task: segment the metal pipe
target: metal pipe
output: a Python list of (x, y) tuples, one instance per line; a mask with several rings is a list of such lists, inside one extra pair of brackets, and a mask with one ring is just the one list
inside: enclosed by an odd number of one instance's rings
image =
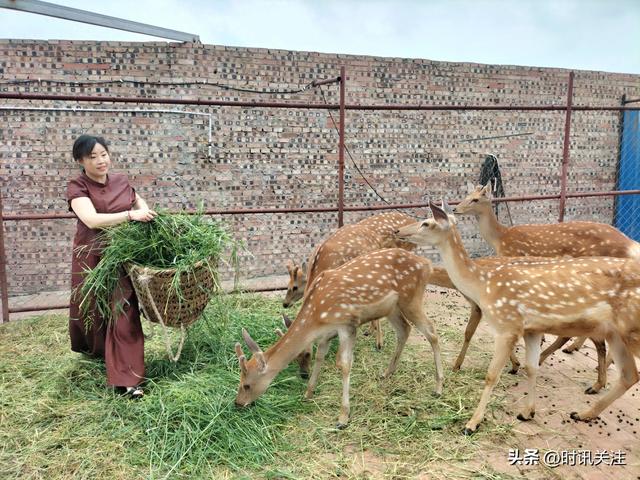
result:
[[(0, 99), (69, 101), (80, 102), (101, 102), (154, 104), (199, 105), (239, 107), (280, 108), (303, 109), (336, 110), (340, 108), (339, 104), (288, 103), (284, 102), (258, 102), (163, 98), (124, 97), (56, 95), (13, 92), (0, 92)], [(568, 106), (550, 105), (543, 106), (521, 105), (500, 106), (474, 105), (404, 105), (374, 104), (370, 105), (352, 104), (345, 104), (345, 110), (376, 110), (383, 111), (387, 110), (408, 111), (466, 111), (470, 110), (487, 111), (565, 111)], [(631, 107), (611, 106), (601, 106), (597, 107), (585, 106), (573, 106), (572, 111), (631, 111), (640, 110), (640, 106)]]
[(52, 310), (62, 309), (66, 309), (70, 307), (70, 304), (66, 303), (67, 304), (62, 304), (44, 305), (38, 306), (18, 307), (10, 308), (9, 311), (11, 313), (16, 313), (37, 311)]
[(345, 73), (345, 67), (341, 65), (340, 72), (340, 99), (339, 122), (339, 141), (338, 176), (338, 181), (339, 185), (338, 194), (338, 226), (342, 227), (344, 223), (343, 221), (344, 207), (344, 169), (345, 165), (344, 161), (345, 141), (345, 84), (346, 80)]
[(565, 122), (562, 168), (561, 175), (561, 188), (559, 208), (559, 222), (563, 222), (564, 217), (566, 200), (567, 180), (570, 144), (571, 122), (571, 118), (573, 98), (573, 87), (574, 73), (572, 70), (569, 74), (567, 98), (567, 104)]
[(4, 323), (9, 321), (8, 289), (8, 285), (6, 267), (6, 258), (4, 238), (4, 221), (3, 208), (2, 195), (0, 190), (0, 283), (2, 307), (2, 319), (0, 323)]
[[(18, 313), (40, 311), (64, 309), (70, 308), (70, 303), (62, 303), (64, 304), (40, 305), (36, 306), (18, 307), (9, 308), (7, 313)], [(279, 287), (268, 287), (246, 288), (225, 292), (226, 294), (230, 294), (242, 292), (266, 292), (287, 290), (287, 286), (283, 286)]]
[(65, 6), (37, 0), (0, 0), (0, 8), (11, 9), (73, 21), (96, 25), (102, 27), (117, 29), (156, 37), (164, 38), (186, 42), (200, 42), (199, 36), (194, 34), (151, 25), (80, 9), (73, 8)]
[(218, 106), (241, 107), (281, 108), (302, 109), (311, 109), (328, 110), (337, 109), (338, 105), (303, 103), (267, 102), (233, 101), (191, 99), (159, 98), (131, 97), (118, 97), (96, 96), (78, 95), (80, 96), (66, 95), (55, 95), (23, 93), (11, 92), (13, 93), (0, 92), (0, 99), (33, 100), (46, 100), (61, 101), (84, 102), (99, 102), (153, 104), (194, 105)]
[(336, 77), (331, 79), (321, 80), (315, 81), (317, 80), (312, 81), (311, 85), (312, 87), (316, 87), (340, 82), (340, 77)]
[[(339, 211), (337, 207), (323, 207), (319, 208), (268, 209), (205, 210), (203, 213), (207, 215), (278, 214), (303, 213), (330, 213)], [(4, 221), (54, 220), (61, 219), (75, 219), (76, 215), (69, 213), (53, 213), (51, 214), (18, 214), (4, 215)], [(414, 204), (389, 204), (369, 206), (346, 206), (342, 209), (347, 212), (398, 209), (424, 208), (428, 207), (428, 203), (418, 203)], [(640, 190), (633, 190), (617, 191), (612, 191), (567, 193), (565, 198), (579, 198), (607, 196), (640, 195)], [(547, 200), (560, 198), (560, 194), (551, 194), (549, 195), (525, 196), (494, 198), (493, 202), (513, 202), (537, 200)], [(181, 211), (179, 213), (196, 214), (196, 211), (187, 212)], [(456, 201), (447, 202), (452, 205), (460, 203)]]

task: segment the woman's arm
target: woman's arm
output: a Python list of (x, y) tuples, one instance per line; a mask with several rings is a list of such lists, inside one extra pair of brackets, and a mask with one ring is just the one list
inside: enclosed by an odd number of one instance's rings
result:
[(136, 193), (135, 196), (135, 201), (133, 205), (133, 209), (145, 209), (149, 210), (149, 208), (145, 200)]
[(136, 201), (134, 204), (134, 210), (112, 213), (97, 213), (91, 199), (87, 197), (79, 197), (71, 200), (71, 207), (80, 220), (88, 227), (92, 229), (101, 228), (120, 224), (130, 220), (146, 222), (151, 221), (157, 215), (155, 211), (149, 209), (143, 199), (136, 194)]

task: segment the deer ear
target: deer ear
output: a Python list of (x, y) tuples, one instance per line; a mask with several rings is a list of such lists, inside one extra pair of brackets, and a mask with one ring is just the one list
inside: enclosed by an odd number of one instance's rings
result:
[(235, 346), (235, 351), (238, 358), (240, 368), (242, 373), (246, 374), (247, 370), (246, 361), (246, 356), (245, 356), (241, 346), (240, 343), (236, 343)]
[(453, 214), (454, 213), (453, 210), (448, 203), (445, 197), (442, 197), (441, 202), (441, 208), (449, 215)]
[(454, 224), (457, 224), (457, 220), (454, 214), (454, 212), (450, 205), (447, 203), (446, 198), (443, 197), (441, 200), (442, 210), (446, 213), (448, 217), (450, 222)]
[(449, 218), (446, 212), (436, 205), (431, 202), (429, 205), (432, 212), (434, 219), (442, 226), (449, 226)]
[(491, 182), (489, 182), (484, 186), (482, 187), (481, 192), (484, 195), (488, 198), (490, 199), (492, 198), (491, 187)]
[(306, 275), (307, 267), (307, 260), (303, 261), (299, 268), (300, 268), (301, 271), (303, 275)]
[(257, 353), (261, 353), (262, 351), (256, 342), (252, 339), (247, 331), (243, 327), (242, 332), (243, 338), (248, 347), (252, 353), (257, 354)]
[(263, 373), (266, 369), (267, 365), (266, 361), (262, 352), (259, 352), (254, 354), (253, 358), (254, 358), (257, 364), (259, 373)]
[(290, 259), (286, 261), (286, 268), (290, 274), (294, 266), (294, 262)]
[(467, 187), (468, 193), (473, 193), (476, 189), (476, 187), (472, 182), (468, 181), (467, 182)]
[(291, 326), (292, 322), (289, 317), (285, 314), (282, 314), (284, 324), (287, 329)]

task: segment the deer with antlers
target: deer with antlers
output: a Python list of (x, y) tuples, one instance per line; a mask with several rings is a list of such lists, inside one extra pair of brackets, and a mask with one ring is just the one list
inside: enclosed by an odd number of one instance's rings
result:
[(494, 355), (489, 366), (481, 399), (473, 415), (466, 425), (463, 433), (468, 434), (475, 432), (484, 415), (490, 396), (511, 351), (520, 337), (524, 337), (526, 352), (526, 368), (528, 380), (528, 394), (518, 419), (529, 420), (535, 415), (536, 380), (539, 364), (541, 335), (548, 332), (560, 336), (583, 336), (607, 341), (620, 374), (619, 379), (607, 393), (591, 406), (579, 412), (571, 412), (571, 419), (587, 421), (593, 419), (639, 380), (634, 357), (640, 355), (640, 264), (639, 260), (610, 257), (548, 258), (515, 265), (505, 265), (494, 268), (483, 267), (468, 256), (456, 227), (445, 211), (430, 203), (433, 218), (399, 229), (397, 234), (401, 239), (421, 245), (433, 245), (438, 249), (451, 280), (461, 292), (478, 304), (495, 335)]
[(332, 337), (338, 336), (340, 342), (336, 362), (342, 373), (342, 399), (338, 427), (343, 428), (348, 423), (350, 374), (357, 327), (378, 318), (387, 317), (397, 335), (397, 346), (384, 376), (388, 377), (395, 371), (400, 356), (413, 325), (429, 340), (433, 351), (435, 366), (435, 393), (442, 394), (443, 377), (438, 338), (435, 328), (424, 312), (425, 287), (432, 270), (430, 261), (405, 250), (393, 248), (380, 250), (360, 256), (335, 269), (325, 270), (309, 285), (300, 310), (296, 318), (289, 328), (272, 347), (263, 352), (244, 329), (243, 337), (253, 356), (247, 360), (239, 343), (235, 345), (240, 367), (240, 384), (235, 402), (237, 406), (247, 406), (257, 399), (268, 387), (275, 376), (311, 344), (317, 342), (316, 360), (305, 394), (306, 398), (312, 398), (318, 379)]

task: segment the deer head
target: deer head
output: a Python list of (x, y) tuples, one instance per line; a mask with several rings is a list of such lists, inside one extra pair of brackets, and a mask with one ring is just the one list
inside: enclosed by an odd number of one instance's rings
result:
[(429, 206), (433, 214), (433, 218), (424, 220), (401, 228), (395, 232), (397, 237), (402, 240), (410, 242), (420, 246), (432, 245), (436, 245), (445, 240), (451, 228), (453, 222), (449, 215), (442, 209), (430, 201)]
[(286, 264), (289, 276), (289, 280), (286, 295), (283, 301), (283, 307), (288, 308), (303, 297), (303, 296), (307, 281), (306, 274), (306, 264), (299, 265), (290, 260)]
[(485, 209), (491, 207), (491, 201), (492, 197), (491, 190), (491, 184), (489, 183), (484, 186), (478, 186), (474, 187), (471, 183), (468, 183), (468, 187), (470, 192), (454, 209), (454, 214), (471, 214), (478, 215)]
[(249, 405), (262, 395), (269, 385), (273, 377), (267, 375), (267, 363), (262, 351), (256, 342), (252, 339), (247, 331), (243, 328), (242, 333), (245, 342), (253, 355), (251, 359), (247, 360), (240, 343), (235, 343), (235, 350), (238, 358), (240, 369), (240, 384), (235, 402), (236, 406), (241, 407), (245, 407)]

